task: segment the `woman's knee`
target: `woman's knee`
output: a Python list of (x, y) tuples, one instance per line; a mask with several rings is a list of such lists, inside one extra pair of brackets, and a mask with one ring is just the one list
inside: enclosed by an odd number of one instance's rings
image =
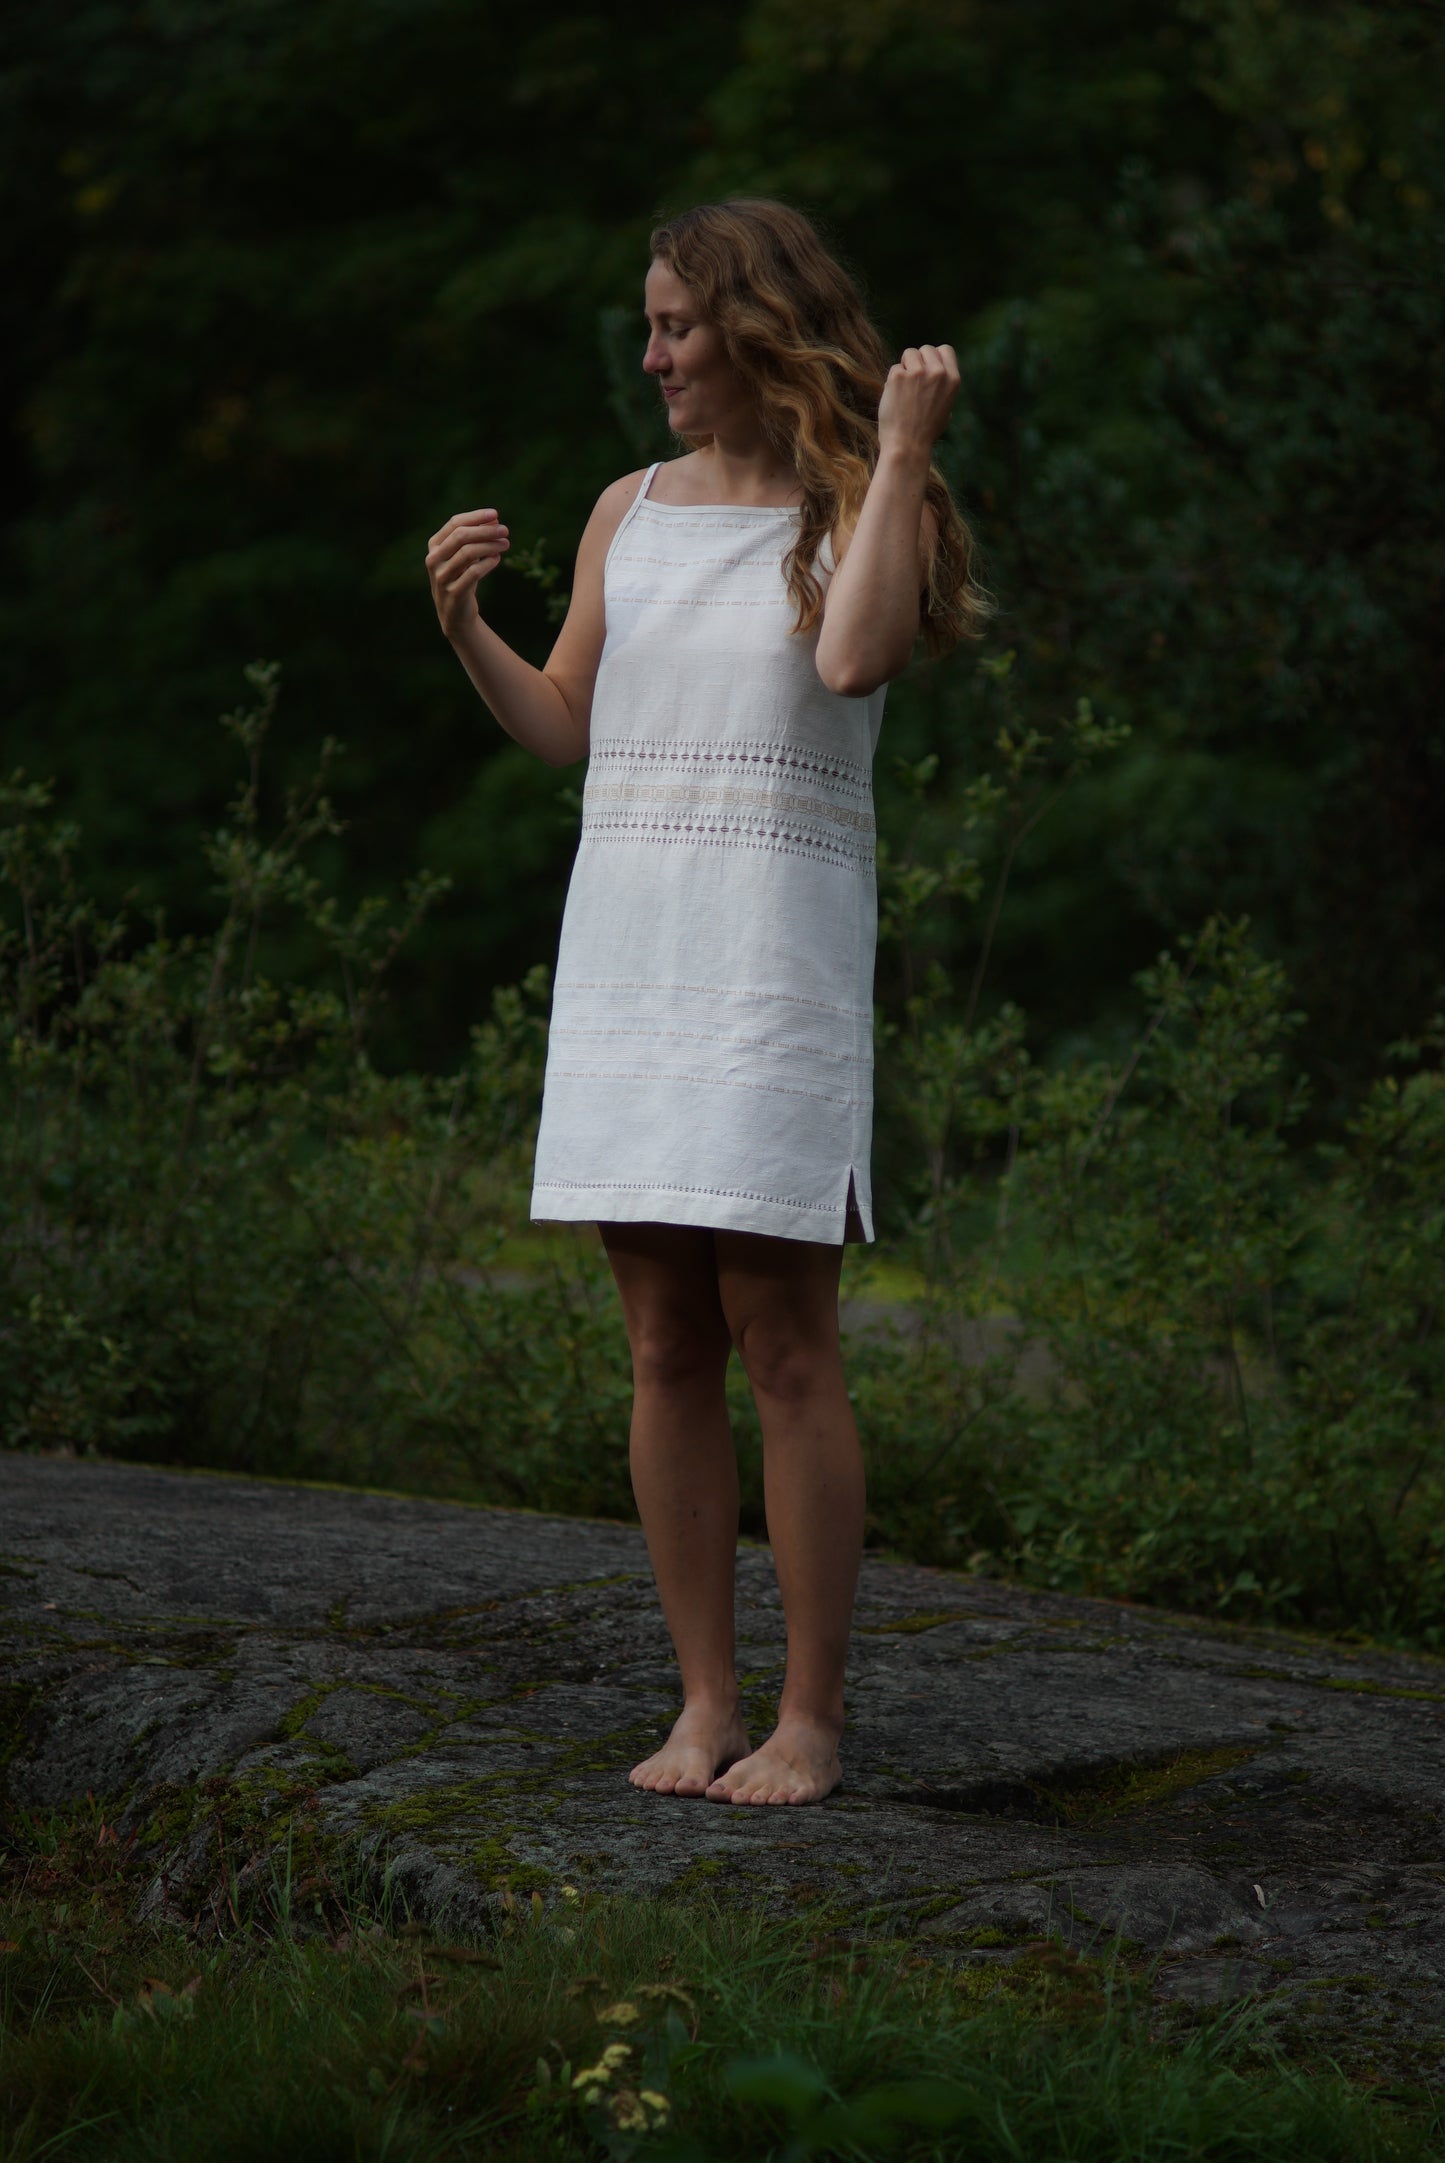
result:
[(725, 1329), (715, 1317), (665, 1311), (630, 1317), (628, 1331), (635, 1387), (676, 1392), (722, 1380), (731, 1344)]
[(721, 1379), (732, 1344), (718, 1294), (712, 1234), (683, 1226), (603, 1224), (601, 1231), (624, 1311), (636, 1387), (674, 1391)]
[(756, 1314), (744, 1318), (734, 1332), (738, 1350), (754, 1393), (780, 1404), (800, 1404), (835, 1385), (841, 1373), (841, 1358), (836, 1328), (811, 1317), (784, 1314)]

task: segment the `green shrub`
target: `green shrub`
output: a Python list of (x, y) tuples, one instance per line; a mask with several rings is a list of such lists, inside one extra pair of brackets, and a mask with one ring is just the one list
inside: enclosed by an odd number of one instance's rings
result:
[[(849, 1254), (844, 1290), (884, 1304), (851, 1344), (851, 1383), (870, 1465), (873, 1540), (912, 1556), (1067, 1588), (1445, 1644), (1445, 1458), (1438, 1286), (1445, 1204), (1445, 1022), (1402, 1045), (1337, 1140), (1303, 1145), (1288, 985), (1238, 924), (1213, 921), (1137, 978), (1144, 1010), (1135, 1045), (1114, 1064), (1033, 1065), (1023, 1016), (980, 998), (994, 929), (1018, 844), (1119, 733), (1082, 705), (1051, 731), (1011, 721), (1008, 658), (986, 672), (1004, 709), (996, 768), (971, 789), (961, 847), (938, 863), (904, 849), (885, 865), (882, 922), (909, 990), (902, 1026), (881, 1032), (880, 1157), (893, 1167), (893, 1231), (878, 1255)], [(222, 910), (207, 940), (104, 921), (74, 888), (71, 832), (52, 818), (46, 789), (17, 778), (0, 799), (0, 870), (14, 903), (0, 953), (7, 1054), (0, 1090), (0, 1435), (7, 1444), (421, 1489), (565, 1511), (631, 1516), (625, 1441), (630, 1375), (622, 1326), (595, 1233), (527, 1225), (527, 1191), (545, 1042), (545, 972), (497, 995), (453, 1075), (381, 1074), (366, 1049), (393, 956), (438, 889), (423, 877), (395, 916), (373, 903), (345, 921), (303, 866), (308, 844), (336, 828), (321, 772), (264, 831), (259, 760), (277, 695), (274, 669), (252, 670), (257, 706), (227, 720), (247, 759), (246, 781), (209, 853)], [(334, 991), (273, 985), (256, 967), (263, 927), (287, 911), (332, 954)], [(961, 900), (982, 911), (977, 968), (957, 989), (930, 946)], [(760, 1436), (741, 1376), (729, 1385), (743, 1464), (745, 1530), (763, 1531)], [(927, 760), (908, 779), (921, 802), (932, 784)]]
[[(501, 1491), (525, 1500), (517, 1449), (546, 1450), (561, 1421), (539, 1380), (560, 1345), (573, 1360), (570, 1383), (556, 1377), (557, 1400), (595, 1364), (585, 1320), (545, 1270), (526, 1306), (497, 1292), (496, 1261), (515, 1216), (542, 1068), (544, 976), (499, 995), (455, 1076), (382, 1075), (366, 1052), (389, 961), (437, 893), (437, 881), (417, 880), (397, 920), (372, 903), (345, 922), (302, 866), (307, 843), (336, 828), (322, 773), (286, 806), (275, 835), (262, 832), (259, 759), (277, 697), (274, 669), (251, 670), (259, 704), (227, 719), (250, 769), (225, 828), (208, 845), (223, 913), (210, 939), (178, 941), (99, 919), (73, 886), (71, 830), (50, 818), (47, 790), (18, 778), (1, 796), (0, 870), (17, 905), (0, 953), (6, 1044), (0, 1158), (8, 1204), (0, 1255), (0, 1431), (9, 1446), (61, 1446), (260, 1471), (392, 1477), (444, 1434), (453, 1476), (458, 1452), (509, 1458)], [(274, 985), (255, 971), (259, 931), (283, 910), (300, 916), (333, 954), (338, 988), (328, 993)], [(547, 1338), (549, 1360), (533, 1358), (526, 1333)]]
[[(917, 1242), (931, 1269), (926, 1325), (912, 1370), (896, 1351), (884, 1402), (911, 1430), (908, 1450), (890, 1457), (879, 1519), (911, 1553), (1021, 1573), (1034, 1583), (1445, 1643), (1445, 1448), (1438, 1290), (1445, 1167), (1445, 1078), (1436, 1068), (1380, 1079), (1340, 1143), (1291, 1152), (1286, 1143), (1306, 1095), (1285, 1064), (1294, 1021), (1281, 972), (1250, 947), (1245, 926), (1213, 922), (1137, 979), (1151, 1014), (1126, 1061), (1040, 1074), (1014, 1058), (969, 1096), (964, 1147), (977, 1150), (989, 1113), (1013, 1166), (992, 1188), (993, 1225), (967, 1246), (955, 1227), (977, 1221), (978, 1184), (959, 1176), (945, 1194), (955, 1234), (940, 1250), (931, 1196)], [(984, 1360), (958, 1328), (965, 1315), (994, 1320), (993, 1354)], [(960, 1060), (946, 1033), (923, 1032), (924, 1055), (951, 1072)], [(1416, 1062), (1443, 1042), (1438, 1022), (1425, 1045), (1396, 1046), (1397, 1060)], [(912, 1377), (922, 1382), (928, 1407), (898, 1412)]]

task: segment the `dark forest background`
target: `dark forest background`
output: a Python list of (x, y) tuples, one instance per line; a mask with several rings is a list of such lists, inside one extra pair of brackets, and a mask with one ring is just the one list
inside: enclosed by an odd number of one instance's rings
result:
[[(234, 751), (214, 724), (257, 656), (283, 666), (276, 789), (333, 733), (347, 746), (334, 786), (349, 823), (316, 860), (347, 895), (397, 889), (422, 864), (454, 883), (399, 962), (377, 1054), (389, 1065), (445, 1066), (500, 983), (552, 954), (581, 776), (553, 774), (501, 740), (436, 631), (421, 563), (426, 537), (453, 509), (493, 502), (566, 585), (576, 538), (598, 489), (666, 442), (637, 367), (646, 236), (655, 213), (728, 192), (776, 192), (814, 213), (860, 276), (891, 341), (955, 341), (965, 386), (943, 458), (979, 533), (1000, 607), (984, 655), (1009, 652), (1024, 720), (1092, 703), (1131, 733), (1019, 850), (984, 1001), (1018, 1000), (1044, 1060), (1116, 1046), (1130, 974), (1212, 912), (1241, 916), (1290, 975), (1321, 1111), (1346, 1102), (1384, 1043), (1419, 1027), (1444, 973), (1445, 859), (1437, 838), (1442, 770), (1442, 10), (1430, 0), (1096, 0), (759, 0), (752, 6), (524, 10), (480, 0), (168, 0), (130, 6), (31, 3), (8, 13), (0, 94), (7, 270), (0, 294), (5, 524), (0, 620), (6, 766), (55, 777), (92, 892), (195, 925), (211, 906), (200, 842), (230, 793)], [(895, 688), (879, 766), (881, 825), (895, 848), (945, 844), (999, 723), (989, 678), (969, 652)], [(485, 597), (498, 628), (536, 660), (552, 635), (543, 582), (508, 574)], [(311, 934), (273, 926), (269, 967), (294, 979), (327, 966)], [(967, 980), (977, 924), (942, 909), (931, 932), (947, 970)], [(908, 771), (931, 752), (939, 766), (922, 807)]]

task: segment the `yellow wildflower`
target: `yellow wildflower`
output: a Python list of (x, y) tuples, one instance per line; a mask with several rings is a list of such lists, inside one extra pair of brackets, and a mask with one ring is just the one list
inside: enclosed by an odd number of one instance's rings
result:
[(619, 2067), (631, 2056), (631, 2046), (618, 2042), (607, 2047), (598, 2063), (582, 2070), (573, 2078), (572, 2085), (574, 2089), (605, 2086)]
[(633, 2025), (640, 2017), (639, 2009), (636, 2004), (624, 2000), (615, 2003), (603, 2009), (597, 2016), (601, 2024), (622, 2027)]
[(648, 2118), (638, 2096), (632, 2090), (624, 2089), (617, 2094), (612, 2103), (610, 2115), (616, 2128), (626, 2131), (648, 2131)]

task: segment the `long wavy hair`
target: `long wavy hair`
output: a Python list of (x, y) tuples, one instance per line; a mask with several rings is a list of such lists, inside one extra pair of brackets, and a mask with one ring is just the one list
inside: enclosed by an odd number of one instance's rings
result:
[[(766, 199), (736, 199), (688, 209), (652, 231), (651, 251), (693, 293), (703, 317), (721, 331), (729, 358), (751, 390), (768, 439), (798, 472), (804, 497), (798, 531), (784, 567), (800, 633), (812, 630), (820, 619), (824, 593), (814, 569), (822, 543), (835, 527), (855, 522), (879, 456), (878, 407), (890, 361), (852, 278), (829, 253), (808, 218), (787, 205)], [(920, 605), (926, 650), (937, 656), (978, 635), (994, 604), (976, 576), (977, 545), (937, 465), (930, 467), (925, 498), (937, 521), (937, 538)], [(689, 448), (706, 447), (711, 435), (687, 435)]]

